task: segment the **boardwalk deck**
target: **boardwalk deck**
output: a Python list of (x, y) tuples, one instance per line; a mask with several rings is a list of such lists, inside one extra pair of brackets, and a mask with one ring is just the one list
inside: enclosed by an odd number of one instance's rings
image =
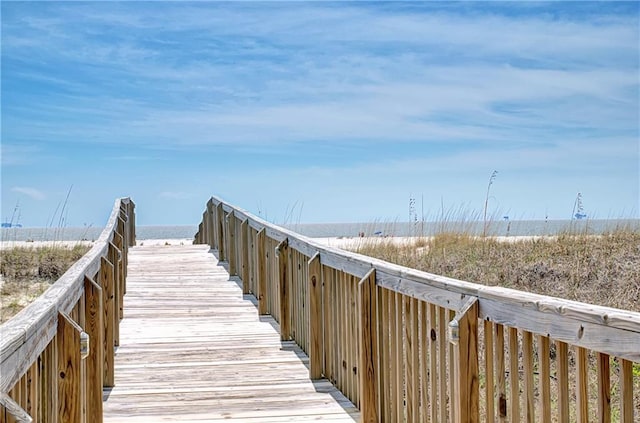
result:
[(120, 343), (116, 357), (116, 387), (104, 393), (104, 408), (105, 422), (154, 422), (171, 421), (194, 422), (230, 420), (257, 422), (313, 421), (350, 422), (359, 420), (359, 413), (352, 403), (326, 380), (311, 382), (308, 377), (308, 358), (294, 342), (280, 342), (276, 322), (269, 316), (258, 316), (253, 296), (242, 295), (241, 289), (204, 245), (185, 246), (153, 246), (135, 247), (130, 250), (124, 318), (120, 327)]

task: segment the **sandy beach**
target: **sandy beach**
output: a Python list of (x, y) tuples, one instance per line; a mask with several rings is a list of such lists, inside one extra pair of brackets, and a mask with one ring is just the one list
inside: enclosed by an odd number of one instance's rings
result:
[[(407, 245), (426, 239), (421, 237), (322, 237), (313, 239), (321, 244), (332, 247), (352, 250), (364, 245), (386, 244), (399, 245)], [(34, 248), (60, 246), (71, 248), (77, 245), (84, 245), (91, 246), (96, 242), (75, 240), (73, 241), (4, 241), (0, 242), (0, 250), (12, 248)], [(194, 240), (186, 238), (177, 238), (175, 239), (138, 239), (135, 245), (152, 245), (156, 246), (169, 245), (191, 245)], [(498, 236), (492, 238), (501, 242), (513, 242), (528, 241), (543, 238), (552, 238), (548, 236)], [(427, 242), (430, 237), (426, 237)]]

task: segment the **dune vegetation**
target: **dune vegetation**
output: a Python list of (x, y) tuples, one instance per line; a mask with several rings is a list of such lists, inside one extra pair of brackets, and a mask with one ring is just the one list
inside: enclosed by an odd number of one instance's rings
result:
[(70, 267), (89, 250), (90, 246), (82, 245), (67, 246), (63, 245), (50, 246), (18, 247), (3, 249), (0, 253), (0, 273), (2, 277), (0, 285), (0, 323), (5, 322), (40, 295)]

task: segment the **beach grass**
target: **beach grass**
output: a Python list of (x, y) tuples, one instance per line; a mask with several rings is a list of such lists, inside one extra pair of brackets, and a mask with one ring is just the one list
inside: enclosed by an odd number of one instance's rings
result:
[(465, 233), (444, 232), (431, 237), (417, 238), (411, 243), (396, 243), (379, 240), (357, 244), (354, 248), (356, 252), (424, 271), (480, 284), (505, 287), (567, 299), (640, 312), (640, 231), (622, 230), (600, 235), (592, 235), (565, 233), (557, 236), (514, 238), (479, 237)]
[(0, 324), (8, 320), (41, 294), (89, 250), (91, 246), (76, 244), (78, 245), (64, 245), (57, 245), (26, 247), (18, 247), (3, 249), (0, 253), (0, 273), (2, 277), (0, 285)]
[[(551, 237), (529, 237), (515, 238), (481, 237), (465, 233), (443, 232), (432, 237), (416, 238), (413, 242), (403, 243), (377, 239), (354, 245), (354, 251), (408, 267), (475, 283), (505, 287), (599, 305), (640, 312), (640, 231), (622, 229), (607, 234), (591, 235), (570, 232)], [(587, 356), (589, 395), (589, 404), (596, 404), (598, 399), (597, 358), (595, 352), (588, 352)], [(619, 360), (612, 358), (611, 391), (612, 421), (619, 421)], [(640, 414), (640, 363), (633, 363), (633, 391), (636, 416)], [(575, 404), (575, 351), (569, 349), (571, 400)], [(589, 410), (590, 419), (596, 420), (596, 409), (592, 405)], [(556, 385), (552, 384), (552, 398), (557, 398)], [(485, 393), (482, 388), (480, 404), (484, 404)], [(484, 361), (484, 352), (480, 351), (480, 363)], [(576, 417), (572, 408), (571, 420), (575, 421)], [(556, 413), (557, 403), (550, 406)]]

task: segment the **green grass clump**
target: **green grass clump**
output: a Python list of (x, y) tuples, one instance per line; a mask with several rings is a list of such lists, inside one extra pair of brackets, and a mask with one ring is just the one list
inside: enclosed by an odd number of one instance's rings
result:
[(76, 245), (71, 247), (63, 246), (53, 246), (29, 248), (17, 247), (0, 251), (0, 272), (2, 279), (0, 286), (0, 323), (5, 322), (40, 295), (91, 248), (84, 245)]

